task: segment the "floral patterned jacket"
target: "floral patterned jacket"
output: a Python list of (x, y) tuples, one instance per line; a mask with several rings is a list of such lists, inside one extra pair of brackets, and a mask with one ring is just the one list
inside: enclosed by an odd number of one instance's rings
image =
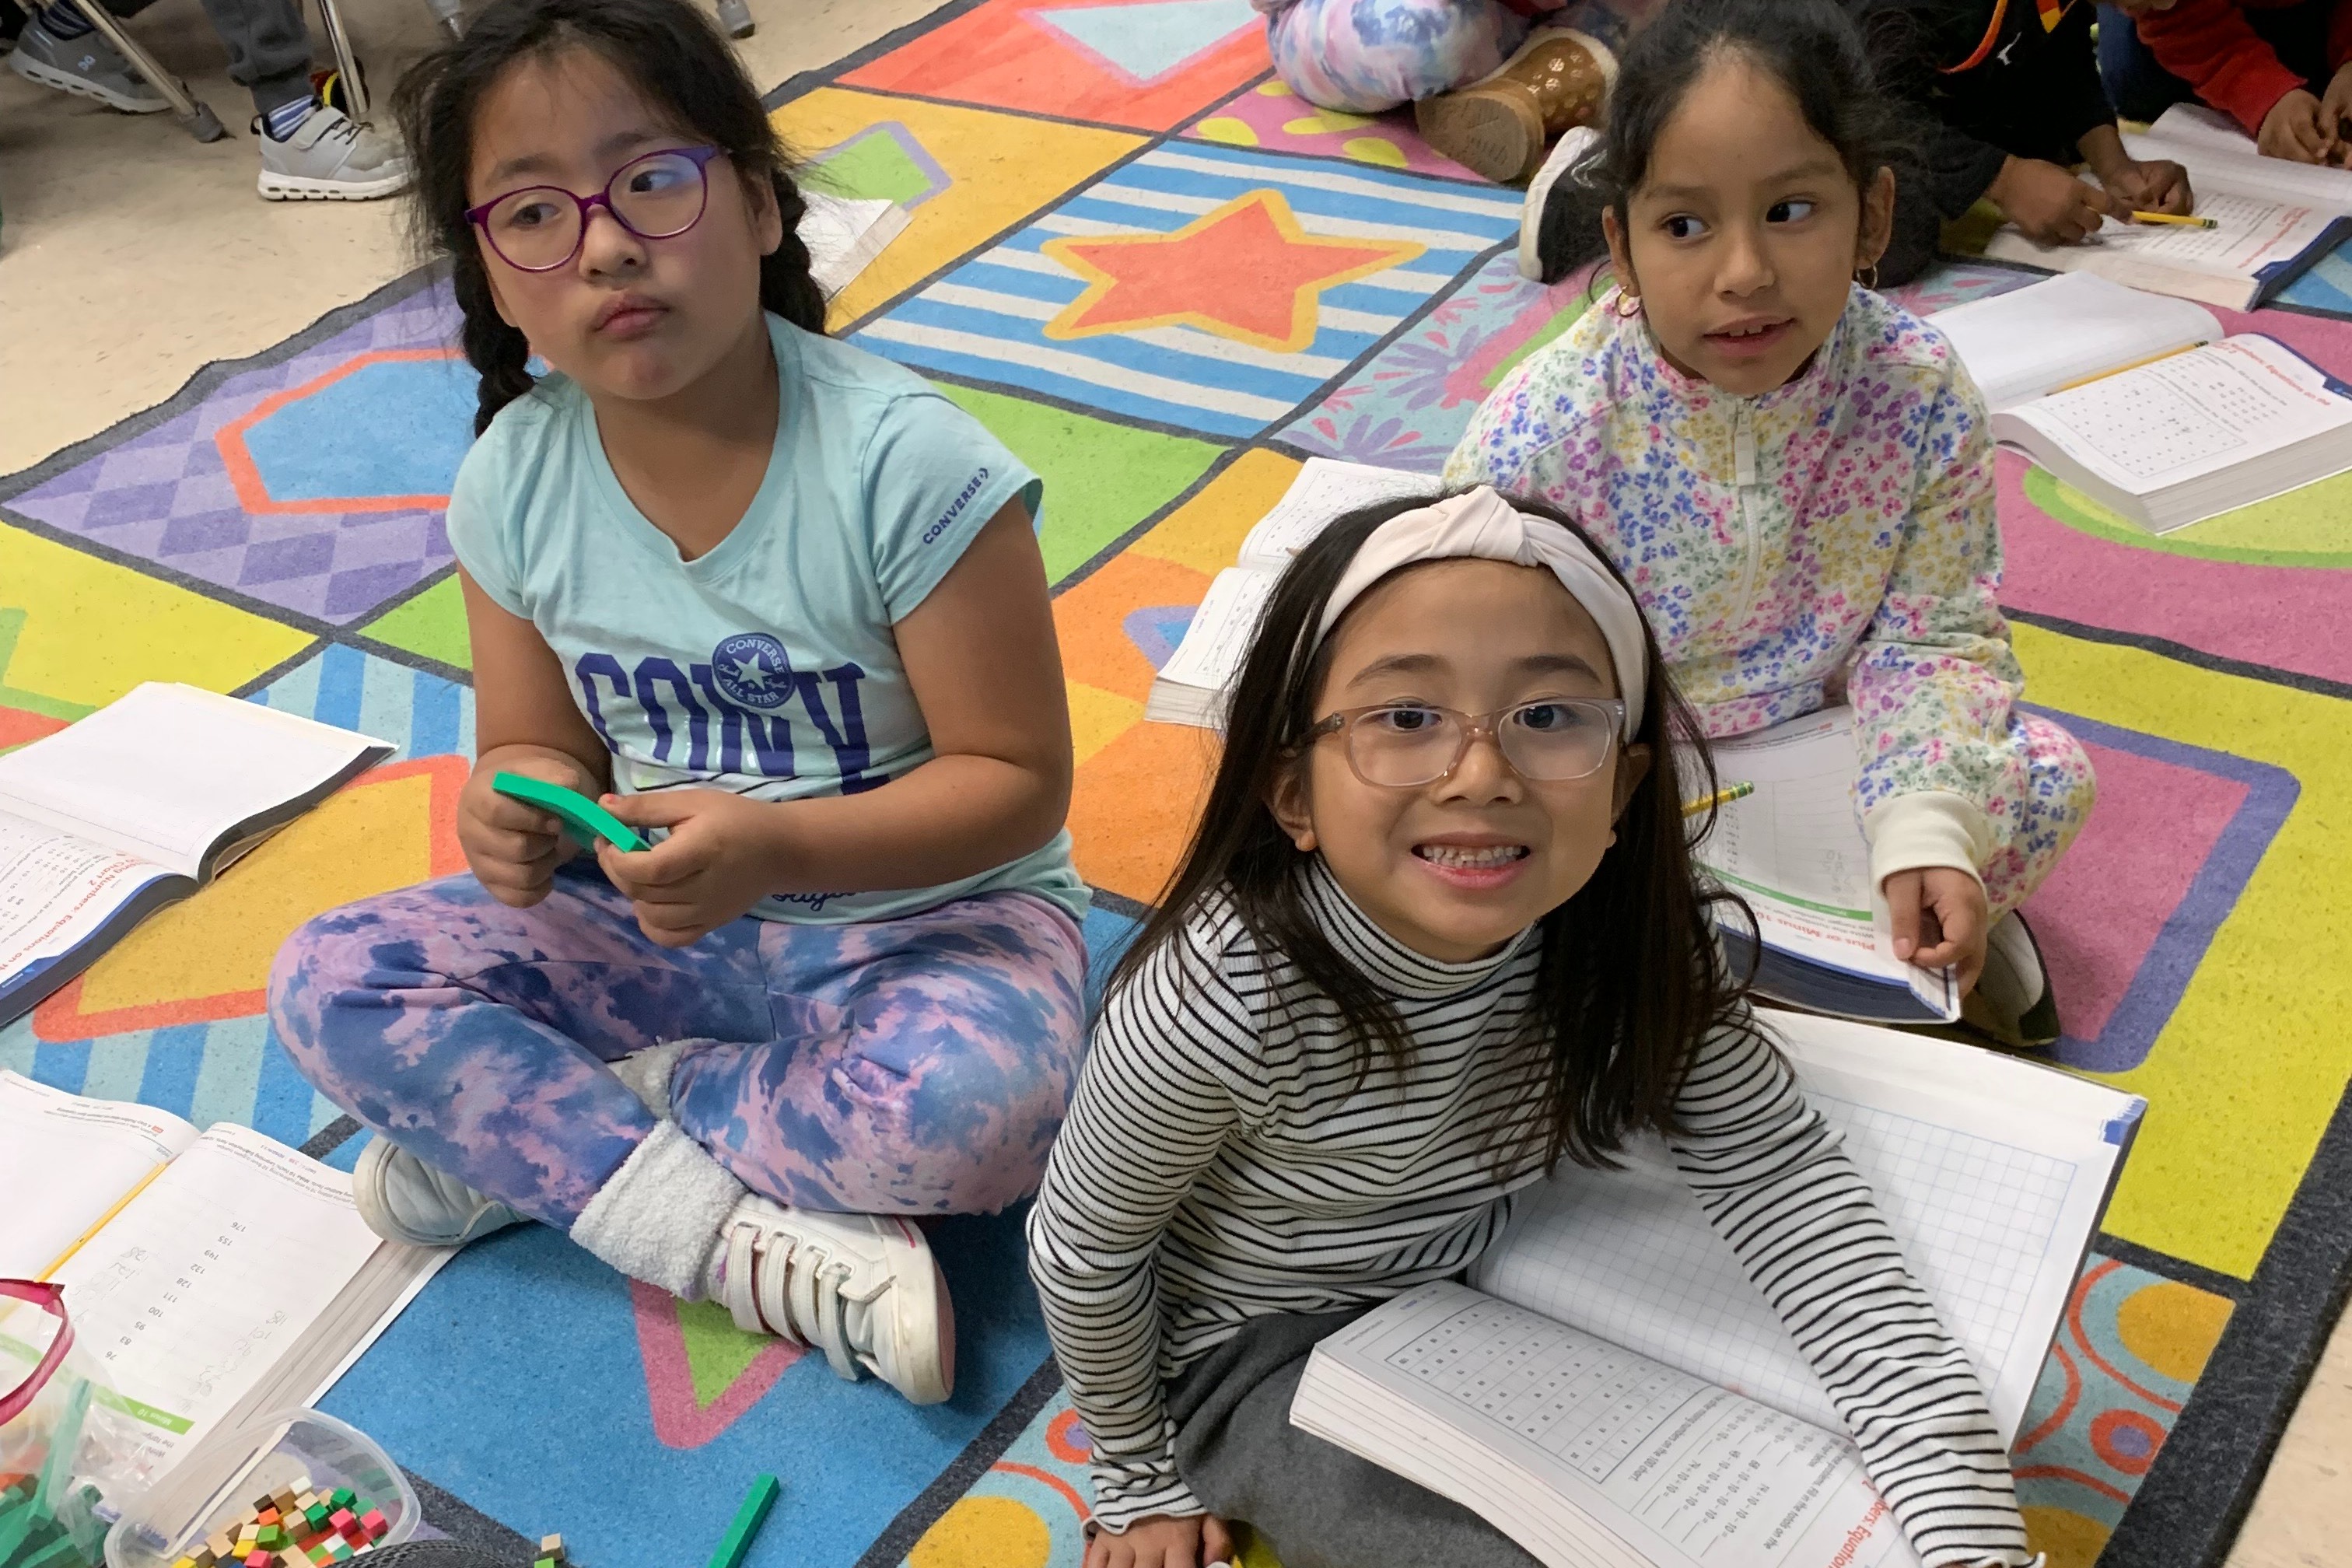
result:
[(1861, 766), (1854, 796), (1871, 842), (1873, 879), (1926, 865), (1979, 870), (1992, 847), (1991, 819), (2017, 817), (2028, 791), (2024, 743), (2010, 715), (2023, 681), (1996, 599), (2001, 567), (1988, 415), (1982, 398), (1943, 335), (1892, 301), (1857, 286), (1831, 336), (1800, 375), (1769, 394), (1738, 397), (1665, 363), (1645, 319), (1619, 317), (1613, 291), (1559, 340), (1528, 358), (1486, 399), (1445, 467), (1448, 486), (1482, 483), (1549, 500), (1577, 519), (1607, 548), (1633, 586), (1680, 689), (1715, 737), (1743, 733), (1846, 700), (1853, 706)]

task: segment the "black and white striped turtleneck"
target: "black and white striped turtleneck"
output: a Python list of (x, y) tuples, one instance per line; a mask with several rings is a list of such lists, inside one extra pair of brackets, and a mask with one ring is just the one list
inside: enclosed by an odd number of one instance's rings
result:
[[(1339, 1009), (1279, 954), (1261, 951), (1222, 900), (1205, 907), (1107, 1008), (1028, 1225), (1033, 1272), (1058, 1361), (1093, 1446), (1097, 1518), (1115, 1531), (1150, 1514), (1202, 1511), (1176, 1471), (1161, 1385), (1255, 1317), (1364, 1306), (1462, 1270), (1506, 1227), (1510, 1193), (1538, 1174), (1530, 1161), (1498, 1172), (1489, 1132), (1505, 1100), (1525, 1091), (1506, 1063), (1536, 980), (1538, 952), (1531, 932), (1475, 963), (1439, 963), (1397, 943), (1345, 898), (1318, 857), (1305, 872), (1313, 915), (1336, 948), (1385, 992), (1413, 1045), (1410, 1068), (1361, 1079)], [(1789, 1326), (1849, 1426), (1871, 1475), (1927, 1566), (2029, 1560), (2005, 1453), (1976, 1376), (1908, 1271), (1864, 1184), (1778, 1055), (1749, 1035), (1725, 1035), (1704, 1047), (1677, 1103), (1687, 1130), (1673, 1152), (1703, 1207)]]

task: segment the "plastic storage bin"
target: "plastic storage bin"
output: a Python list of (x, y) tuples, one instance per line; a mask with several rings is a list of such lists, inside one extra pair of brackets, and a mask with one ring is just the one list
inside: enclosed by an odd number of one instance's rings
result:
[(395, 1464), (365, 1434), (333, 1417), (308, 1408), (280, 1413), (208, 1437), (172, 1468), (162, 1483), (127, 1507), (106, 1538), (107, 1568), (168, 1568), (217, 1531), (228, 1527), (250, 1511), (253, 1498), (307, 1479), (311, 1488), (348, 1487), (383, 1511), (388, 1528), (377, 1547), (399, 1543), (414, 1534), (422, 1515), (417, 1497)]

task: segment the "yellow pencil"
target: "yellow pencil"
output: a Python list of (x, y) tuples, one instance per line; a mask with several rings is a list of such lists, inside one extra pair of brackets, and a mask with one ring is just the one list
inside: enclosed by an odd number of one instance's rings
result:
[(2059, 392), (2069, 390), (2179, 354), (2205, 345), (2200, 342), (2168, 350), (2067, 383), (2053, 390)]
[(47, 1282), (60, 1268), (134, 1199), (167, 1168), (168, 1163), (155, 1166), (62, 1253), (36, 1276), (37, 1280)]
[(2132, 221), (2139, 223), (2196, 227), (2209, 230), (2218, 228), (2218, 222), (2214, 218), (2189, 215), (2175, 215), (2135, 210), (2131, 215)]
[(1747, 797), (1754, 793), (1756, 786), (1752, 782), (1738, 782), (1720, 789), (1710, 796), (1686, 803), (1682, 806), (1682, 815), (1686, 817), (1696, 816), (1706, 811)]

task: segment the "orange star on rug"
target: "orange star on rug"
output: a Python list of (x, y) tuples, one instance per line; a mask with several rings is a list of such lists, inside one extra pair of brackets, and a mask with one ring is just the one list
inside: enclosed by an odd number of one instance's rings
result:
[(1307, 348), (1315, 337), (1321, 291), (1401, 265), (1423, 254), (1423, 245), (1403, 241), (1367, 242), (1312, 236), (1306, 232), (1279, 191), (1262, 189), (1244, 193), (1172, 233), (1048, 239), (1041, 250), (1087, 280), (1089, 288), (1043, 328), (1045, 337), (1065, 340), (1179, 323), (1266, 350), (1292, 353)]

